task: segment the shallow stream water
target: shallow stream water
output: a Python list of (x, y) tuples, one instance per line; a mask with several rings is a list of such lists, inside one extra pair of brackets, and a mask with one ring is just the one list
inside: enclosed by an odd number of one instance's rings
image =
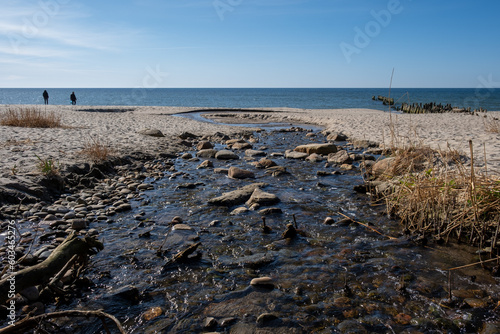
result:
[[(459, 300), (450, 307), (441, 301), (448, 297), (449, 282), (447, 269), (477, 261), (478, 257), (466, 246), (419, 246), (402, 234), (398, 223), (384, 215), (383, 206), (374, 204), (367, 196), (357, 194), (352, 187), (363, 182), (362, 173), (356, 168), (351, 171), (325, 165), (325, 161), (315, 163), (284, 158), (284, 152), (301, 144), (326, 141), (319, 129), (304, 131), (282, 131), (270, 129), (254, 133), (253, 149), (261, 149), (278, 165), (286, 167), (289, 174), (273, 176), (249, 164), (261, 158), (246, 158), (243, 150), (238, 152), (240, 160), (224, 161), (212, 159), (215, 168), (239, 167), (255, 172), (256, 179), (234, 180), (211, 169), (196, 169), (202, 160), (175, 159), (175, 171), (165, 170), (163, 179), (149, 180), (156, 189), (144, 193), (132, 203), (133, 211), (116, 215), (112, 223), (101, 221), (92, 225), (98, 230), (106, 248), (91, 258), (86, 275), (95, 283), (71, 308), (102, 309), (120, 319), (131, 333), (200, 333), (205, 332), (250, 333), (265, 329), (275, 333), (405, 333), (477, 333), (486, 323), (498, 321), (494, 309), (498, 296), (497, 280), (479, 266), (453, 271), (451, 286)], [(208, 200), (254, 182), (264, 182), (270, 184), (262, 190), (279, 196), (281, 202), (272, 206), (281, 209), (282, 213), (266, 215), (266, 223), (272, 230), (269, 234), (262, 233), (262, 214), (257, 210), (232, 216), (231, 211), (245, 204), (228, 208), (209, 205)], [(200, 242), (199, 251), (202, 257), (185, 264), (175, 264), (161, 270), (167, 259), (194, 242)], [(249, 286), (252, 278), (270, 276), (274, 281), (274, 289), (258, 289)], [(116, 297), (115, 291), (135, 286), (140, 293), (136, 302)], [(281, 235), (294, 220), (303, 234), (294, 239), (285, 241)], [(173, 229), (170, 220), (179, 215), (192, 230)], [(98, 323), (89, 323), (80, 333), (102, 332)], [(341, 222), (346, 216), (369, 225), (382, 234), (355, 222)], [(362, 153), (345, 143), (338, 143), (353, 153)], [(324, 224), (325, 217), (331, 217), (337, 222), (332, 225)], [(203, 323), (211, 316), (216, 320), (211, 326)], [(318, 176), (318, 172), (339, 172), (326, 176)], [(163, 253), (159, 256), (158, 251), (164, 242)], [(261, 314), (273, 314), (263, 320)]]

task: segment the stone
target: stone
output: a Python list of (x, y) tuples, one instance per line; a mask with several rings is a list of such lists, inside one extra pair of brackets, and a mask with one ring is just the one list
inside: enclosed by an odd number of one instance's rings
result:
[(214, 168), (214, 173), (217, 174), (223, 174), (227, 175), (229, 170), (226, 168)]
[(171, 220), (171, 224), (182, 224), (183, 222), (183, 221), (182, 217), (178, 216), (176, 216)]
[(259, 150), (247, 149), (245, 152), (245, 156), (251, 157), (260, 156), (266, 156), (266, 152)]
[(126, 285), (126, 286), (121, 287), (104, 296), (105, 299), (117, 299), (126, 301), (135, 304), (139, 301), (140, 297), (140, 294), (138, 289), (134, 286), (130, 285)]
[(309, 155), (308, 153), (304, 153), (295, 151), (288, 151), (285, 153), (285, 157), (288, 159), (304, 159), (308, 157)]
[(155, 137), (165, 137), (163, 133), (160, 130), (156, 129), (142, 129), (144, 130), (140, 130), (138, 133), (143, 135)]
[(341, 165), (340, 168), (344, 170), (353, 170), (354, 168), (355, 167), (351, 164), (349, 164), (345, 163)]
[(192, 154), (188, 153), (184, 153), (181, 157), (182, 159), (187, 160), (193, 158)]
[(67, 221), (71, 223), (71, 228), (78, 231), (79, 230), (85, 229), (87, 226), (87, 221), (83, 219), (70, 219), (72, 220)]
[(73, 219), (77, 216), (76, 215), (74, 211), (70, 211), (64, 215), (63, 218), (64, 219), (66, 220)]
[(239, 156), (233, 152), (229, 150), (221, 150), (216, 153), (215, 158), (219, 160), (235, 160), (239, 159)]
[(336, 145), (329, 143), (312, 143), (314, 144), (310, 144), (300, 145), (295, 148), (294, 151), (305, 153), (309, 155), (314, 153), (319, 154), (326, 155), (332, 153), (336, 153), (337, 149)]
[(281, 208), (273, 207), (272, 208), (268, 208), (260, 210), (259, 213), (261, 215), (267, 215), (278, 214), (282, 214), (283, 212)]
[(368, 140), (353, 140), (353, 142), (352, 143), (355, 148), (371, 148), (380, 146), (378, 144), (378, 143)]
[(376, 162), (372, 167), (371, 172), (375, 177), (379, 177), (388, 174), (390, 174), (389, 171), (392, 168), (396, 161), (396, 158), (392, 157), (388, 157), (390, 158), (383, 159)]
[(53, 214), (49, 214), (45, 216), (43, 220), (44, 221), (54, 221), (59, 219)]
[(39, 296), (40, 296), (39, 291), (35, 286), (30, 286), (32, 287), (25, 288), (24, 290), (20, 291), (20, 294), (27, 299), (32, 302), (38, 300)]
[(249, 143), (245, 142), (241, 143), (237, 142), (239, 143), (234, 143), (231, 147), (232, 149), (239, 150), (244, 150), (251, 149), (254, 147)]
[(330, 141), (345, 141), (349, 138), (346, 135), (340, 132), (332, 132), (327, 136), (327, 140)]
[(215, 147), (208, 141), (201, 141), (197, 144), (196, 148), (198, 151), (208, 149), (212, 149)]
[(335, 221), (332, 217), (326, 217), (323, 222), (324, 224), (328, 225), (332, 225), (336, 222)]
[(176, 224), (172, 227), (172, 231), (176, 231), (174, 230), (181, 231), (179, 230), (186, 231), (192, 231), (193, 229), (193, 228), (186, 224), (178, 223), (180, 224)]
[(289, 223), (288, 225), (287, 223), (286, 229), (282, 234), (282, 238), (284, 239), (295, 238), (297, 235), (297, 231), (293, 225), (294, 224)]
[(265, 313), (258, 316), (256, 321), (258, 326), (263, 326), (270, 322), (271, 322), (278, 319), (279, 318), (275, 315), (271, 313)]
[(204, 150), (199, 150), (196, 154), (197, 157), (206, 159), (215, 158), (218, 151), (214, 149), (202, 149)]
[(251, 197), (253, 193), (256, 188), (268, 186), (266, 183), (255, 183), (243, 187), (233, 191), (226, 193), (219, 197), (210, 199), (208, 203), (213, 205), (228, 206), (238, 205), (244, 203)]
[(268, 288), (274, 288), (274, 280), (270, 277), (259, 277), (251, 280), (250, 285), (252, 286)]
[(341, 165), (342, 164), (347, 164), (352, 163), (352, 159), (351, 158), (346, 150), (341, 150), (337, 152), (329, 154), (328, 157), (328, 161), (329, 163)]
[(115, 208), (116, 213), (117, 212), (121, 212), (131, 210), (132, 208), (131, 204), (127, 203), (122, 203), (124, 204), (121, 204)]
[(179, 138), (182, 139), (186, 140), (187, 139), (194, 139), (198, 138), (198, 136), (188, 132), (183, 132), (180, 136), (179, 134)]
[(244, 207), (239, 207), (235, 209), (230, 213), (230, 215), (235, 216), (243, 214), (248, 212), (249, 211), (248, 208)]
[(251, 178), (255, 178), (255, 174), (253, 172), (236, 167), (232, 166), (231, 168), (230, 166), (228, 173), (228, 177), (235, 179), (242, 179)]
[(154, 319), (163, 314), (163, 309), (160, 307), (152, 307), (147, 311), (142, 314), (143, 319), (147, 321)]
[(206, 160), (204, 161), (196, 167), (198, 168), (196, 169), (200, 169), (213, 168), (214, 166), (213, 162), (209, 160)]
[(280, 200), (276, 195), (262, 191), (260, 188), (256, 188), (253, 192), (251, 196), (246, 203), (248, 206), (252, 206), (253, 204), (266, 205), (272, 205), (277, 203), (281, 201)]
[(206, 329), (213, 329), (218, 326), (217, 320), (213, 317), (208, 317), (203, 320), (203, 328)]
[(358, 333), (363, 334), (368, 332), (361, 323), (358, 322), (354, 320), (343, 320), (337, 327), (341, 334), (342, 333)]
[(316, 153), (314, 153), (310, 155), (306, 158), (307, 161), (314, 162), (319, 162), (323, 161), (323, 157), (320, 155)]
[[(272, 167), (277, 166), (277, 163), (270, 159), (266, 158), (263, 158), (258, 161), (259, 166), (261, 166), (261, 168), (268, 168)], [(256, 166), (256, 167), (260, 168), (257, 166)]]

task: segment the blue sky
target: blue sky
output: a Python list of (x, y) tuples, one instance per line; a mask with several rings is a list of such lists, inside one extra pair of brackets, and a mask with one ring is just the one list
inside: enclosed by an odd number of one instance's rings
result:
[(394, 67), (393, 87), (476, 87), (487, 85), (500, 89), (500, 19), (500, 2), (492, 0), (483, 1), (457, 0), (240, 0), (40, 0), (36, 1), (3, 0), (0, 16), (0, 87), (78, 88), (91, 87), (328, 87), (388, 87)]

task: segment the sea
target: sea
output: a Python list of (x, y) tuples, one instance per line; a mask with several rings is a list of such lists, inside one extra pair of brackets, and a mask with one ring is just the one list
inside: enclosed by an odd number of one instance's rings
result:
[[(490, 111), (500, 111), (500, 89), (488, 88), (395, 88), (390, 89), (386, 88), (148, 88), (52, 88), (47, 90), (49, 94), (49, 104), (61, 105), (70, 104), (70, 94), (74, 91), (77, 98), (77, 105), (110, 106), (170, 106), (204, 108), (273, 108), (284, 107), (308, 109), (368, 108), (382, 110), (389, 110), (382, 102), (371, 99), (380, 95), (393, 97), (397, 105), (404, 103), (425, 103), (434, 102), (444, 104), (450, 104), (454, 107), (477, 109), (481, 108)], [(8, 105), (17, 104), (43, 104), (43, 88), (0, 88), (0, 104)]]

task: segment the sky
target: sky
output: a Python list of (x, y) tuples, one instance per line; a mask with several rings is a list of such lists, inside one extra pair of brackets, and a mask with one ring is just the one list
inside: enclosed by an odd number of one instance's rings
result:
[(495, 0), (258, 0), (3, 0), (0, 15), (0, 88), (135, 88), (246, 87), (369, 88), (390, 86), (403, 88), (500, 88), (500, 2)]

